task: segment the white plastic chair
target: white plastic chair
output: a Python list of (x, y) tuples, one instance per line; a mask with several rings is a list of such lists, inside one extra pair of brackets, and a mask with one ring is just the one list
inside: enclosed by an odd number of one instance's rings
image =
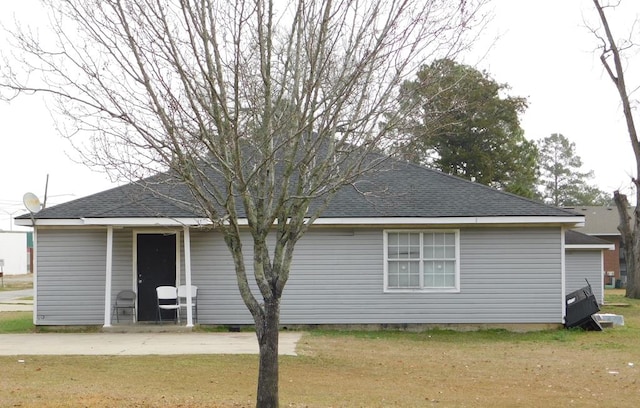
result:
[[(185, 309), (185, 314), (186, 312), (187, 306), (188, 286), (186, 285), (180, 285), (177, 290), (180, 307)], [(198, 318), (197, 295), (198, 287), (194, 285), (191, 285), (191, 298), (192, 310), (194, 314), (194, 321), (197, 322)]]
[(160, 286), (156, 288), (157, 298), (158, 318), (161, 323), (162, 321), (162, 310), (171, 310), (175, 311), (175, 317), (174, 321), (177, 321), (178, 325), (180, 322), (180, 305), (178, 299), (176, 286)]

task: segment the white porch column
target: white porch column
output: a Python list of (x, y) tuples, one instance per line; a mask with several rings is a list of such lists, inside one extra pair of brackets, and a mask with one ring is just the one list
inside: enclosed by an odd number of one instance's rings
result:
[(188, 226), (184, 226), (184, 251), (185, 257), (184, 261), (185, 267), (185, 284), (187, 288), (186, 308), (187, 314), (187, 322), (186, 327), (193, 327), (192, 295), (190, 289), (192, 284), (191, 275), (191, 256), (190, 235), (190, 231)]
[(106, 260), (106, 265), (105, 298), (104, 323), (104, 327), (111, 327), (111, 308), (112, 274), (113, 241), (113, 227), (108, 225), (107, 230), (107, 237)]

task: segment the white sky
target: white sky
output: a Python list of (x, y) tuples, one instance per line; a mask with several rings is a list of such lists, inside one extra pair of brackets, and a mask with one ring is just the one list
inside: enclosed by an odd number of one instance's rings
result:
[[(575, 143), (578, 155), (583, 159), (585, 170), (595, 171), (594, 184), (607, 191), (618, 189), (628, 192), (630, 175), (634, 173), (635, 164), (617, 94), (612, 83), (603, 70), (595, 49), (597, 42), (584, 26), (584, 19), (596, 23), (596, 15), (591, 0), (540, 0), (532, 1), (492, 0), (495, 16), (474, 53), (481, 56), (498, 33), (501, 37), (478, 64), (479, 68), (487, 70), (497, 82), (510, 84), (513, 95), (528, 97), (529, 107), (521, 118), (526, 137), (531, 140), (540, 139), (558, 131)], [(52, 119), (41, 96), (24, 96), (7, 104), (0, 101), (0, 229), (10, 230), (9, 215), (23, 214), (22, 195), (31, 191), (43, 200), (46, 177), (49, 173), (48, 206), (98, 192), (114, 186), (106, 175), (93, 172), (81, 164), (75, 163), (68, 156), (76, 156), (69, 144), (57, 134)], [(13, 11), (30, 22), (42, 22), (37, 1), (23, 0), (19, 2), (4, 1), (0, 21), (6, 24), (12, 21)], [(640, 0), (623, 0), (627, 8), (620, 14), (629, 22), (640, 13)], [(622, 29), (621, 22), (616, 21), (614, 29), (620, 37), (626, 35), (629, 27)], [(475, 64), (479, 58), (468, 56), (464, 63)], [(0, 35), (0, 48), (5, 46)]]

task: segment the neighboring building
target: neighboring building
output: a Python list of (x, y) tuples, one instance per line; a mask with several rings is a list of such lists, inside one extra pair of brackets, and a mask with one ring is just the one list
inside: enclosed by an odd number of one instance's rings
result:
[[(423, 167), (389, 160), (386, 169), (360, 179), (356, 188), (349, 186), (340, 190), (331, 204), (296, 246), (290, 277), (282, 298), (281, 319), (282, 325), (330, 325), (334, 324), (415, 325), (538, 328), (556, 327), (563, 324), (569, 279), (565, 269), (565, 231), (585, 222), (582, 215), (502, 192)], [(198, 286), (198, 323), (224, 326), (254, 323), (240, 297), (232, 258), (221, 235), (202, 214), (183, 185), (163, 174), (138, 183), (126, 185), (43, 210), (35, 215), (34, 251), (36, 255), (34, 321), (36, 325), (112, 325), (112, 306), (120, 290), (134, 290), (138, 295), (137, 321), (155, 321), (156, 315), (155, 287), (162, 285), (194, 284)], [(243, 238), (247, 266), (252, 265), (251, 237), (247, 229)], [(30, 216), (16, 217), (19, 225), (32, 225)], [(245, 216), (241, 207), (237, 209), (240, 218)]]
[[(567, 209), (577, 212), (585, 216), (585, 223), (583, 227), (575, 228), (576, 231), (605, 240), (615, 245), (614, 251), (605, 251), (604, 256), (605, 285), (612, 286), (617, 282), (621, 285), (626, 284), (627, 273), (624, 252), (622, 248), (621, 235), (617, 228), (620, 222), (618, 212), (616, 207), (594, 206), (582, 206), (578, 207), (567, 207)], [(629, 213), (632, 214), (636, 207), (629, 208)]]
[(12, 275), (25, 274), (29, 272), (28, 265), (27, 232), (13, 231), (0, 231), (0, 270), (6, 275)]
[(604, 260), (608, 252), (612, 252), (615, 248), (614, 244), (602, 239), (584, 234), (573, 230), (567, 230), (565, 233), (565, 259), (566, 281), (566, 292), (570, 293), (579, 289), (589, 284), (599, 304), (604, 304), (605, 275)]

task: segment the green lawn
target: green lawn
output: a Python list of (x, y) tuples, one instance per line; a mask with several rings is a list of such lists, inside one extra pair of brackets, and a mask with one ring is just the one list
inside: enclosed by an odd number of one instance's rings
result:
[(26, 333), (34, 331), (33, 318), (33, 312), (0, 312), (0, 334), (15, 333)]

